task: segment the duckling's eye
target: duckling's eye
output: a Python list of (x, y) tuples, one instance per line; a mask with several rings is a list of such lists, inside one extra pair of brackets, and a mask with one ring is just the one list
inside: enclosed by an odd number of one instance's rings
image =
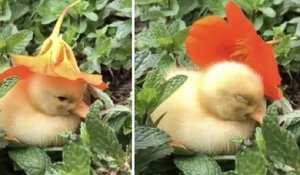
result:
[(67, 99), (67, 97), (63, 96), (58, 96), (57, 99), (61, 101), (66, 101)]
[(235, 94), (234, 97), (237, 102), (247, 105), (249, 104), (249, 102), (246, 98), (239, 94)]

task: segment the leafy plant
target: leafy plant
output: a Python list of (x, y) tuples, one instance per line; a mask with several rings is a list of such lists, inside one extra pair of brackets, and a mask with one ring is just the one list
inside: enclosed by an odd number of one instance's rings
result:
[[(253, 175), (280, 174), (295, 175), (300, 173), (299, 166), (300, 161), (299, 150), (300, 123), (299, 116), (300, 100), (299, 70), (299, 27), (298, 10), (300, 6), (299, 1), (289, 0), (285, 1), (279, 0), (262, 0), (256, 1), (236, 0), (254, 24), (257, 31), (265, 41), (276, 40), (275, 49), (282, 78), (282, 88), (287, 99), (276, 101), (269, 105), (263, 124), (255, 129), (255, 140), (243, 140), (240, 151), (235, 155), (212, 156), (197, 154), (171, 144), (171, 137), (165, 132), (154, 127), (159, 121), (151, 121), (150, 115), (161, 102), (163, 87), (161, 82), (165, 81), (162, 75), (166, 69), (176, 66), (195, 69), (186, 55), (184, 43), (190, 25), (197, 19), (210, 14), (225, 16), (224, 8), (228, 1), (180, 0), (149, 0), (147, 1), (136, 1), (136, 55), (135, 59), (136, 97), (136, 123), (135, 140), (136, 174), (178, 174), (217, 175), (221, 174), (232, 175)], [(176, 86), (168, 93), (172, 94), (183, 82)]]

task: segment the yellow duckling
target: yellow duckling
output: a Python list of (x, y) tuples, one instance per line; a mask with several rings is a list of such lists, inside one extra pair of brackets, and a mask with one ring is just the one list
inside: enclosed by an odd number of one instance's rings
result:
[(255, 72), (245, 65), (229, 61), (215, 64), (203, 72), (178, 69), (170, 70), (166, 76), (167, 79), (180, 74), (186, 75), (188, 79), (180, 88), (158, 107), (151, 115), (152, 120), (155, 121), (166, 112), (166, 114), (159, 123), (158, 127), (171, 135), (172, 139), (179, 142), (192, 151), (209, 154), (229, 154), (237, 151), (239, 145), (231, 141), (236, 138), (240, 138), (245, 139), (251, 137), (256, 125), (256, 121), (261, 122), (265, 112), (265, 106), (263, 86), (261, 78)]
[(6, 131), (8, 135), (14, 137), (21, 142), (32, 145), (45, 146), (60, 145), (64, 143), (64, 139), (58, 135), (63, 132), (73, 132), (77, 129), (80, 122), (80, 116), (84, 118), (88, 110), (88, 106), (82, 101), (83, 83), (78, 81), (74, 81), (63, 78), (53, 77), (40, 74), (36, 74), (27, 79), (21, 80), (0, 100), (0, 127)]

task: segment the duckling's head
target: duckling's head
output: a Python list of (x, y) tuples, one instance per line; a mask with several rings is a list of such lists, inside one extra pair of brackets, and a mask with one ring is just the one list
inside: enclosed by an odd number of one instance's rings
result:
[(74, 109), (78, 106), (82, 99), (83, 93), (83, 82), (70, 80), (63, 78), (49, 76), (38, 74), (34, 74), (28, 81), (28, 97), (33, 106), (34, 106), (38, 109), (46, 114), (54, 116), (57, 115), (62, 116), (66, 116), (71, 114)]
[(265, 112), (265, 105), (264, 97), (263, 84), (260, 76), (247, 66), (236, 62), (221, 62), (213, 65), (205, 71), (200, 89), (200, 97), (201, 103), (205, 105), (209, 112), (214, 113), (218, 117), (225, 120), (230, 120), (237, 121), (248, 120), (251, 118), (259, 122), (261, 122)]

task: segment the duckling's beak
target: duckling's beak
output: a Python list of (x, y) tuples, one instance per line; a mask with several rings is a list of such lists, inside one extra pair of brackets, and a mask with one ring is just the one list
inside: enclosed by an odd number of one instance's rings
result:
[(259, 105), (255, 110), (250, 116), (250, 117), (261, 124), (263, 120), (263, 118), (265, 115), (266, 109), (265, 105)]
[(89, 105), (88, 105), (83, 101), (81, 101), (77, 107), (73, 110), (73, 113), (77, 115), (82, 118), (86, 118), (89, 111)]

